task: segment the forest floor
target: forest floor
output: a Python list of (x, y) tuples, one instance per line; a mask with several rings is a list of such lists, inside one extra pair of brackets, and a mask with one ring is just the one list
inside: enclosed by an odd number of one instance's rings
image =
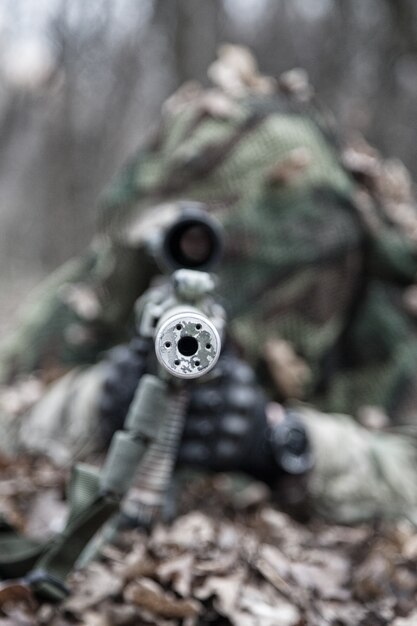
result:
[[(212, 478), (198, 477), (188, 483), (180, 498), (178, 517), (170, 524), (158, 523), (149, 534), (135, 529), (122, 533), (114, 544), (104, 547), (100, 557), (72, 575), (69, 582), (71, 595), (60, 607), (44, 604), (31, 607), (11, 601), (5, 604), (0, 615), (0, 626), (143, 626), (148, 625), (175, 626), (233, 625), (238, 626), (412, 626), (417, 623), (415, 604), (417, 585), (417, 534), (410, 523), (349, 527), (329, 524), (316, 519), (302, 525), (278, 510), (272, 502), (267, 489), (259, 483), (238, 484), (225, 474)], [(2, 478), (0, 485), (0, 508), (10, 522), (30, 535), (44, 538), (62, 522), (66, 509), (64, 494), (66, 474), (45, 461), (24, 459), (13, 463), (2, 459), (0, 463)]]

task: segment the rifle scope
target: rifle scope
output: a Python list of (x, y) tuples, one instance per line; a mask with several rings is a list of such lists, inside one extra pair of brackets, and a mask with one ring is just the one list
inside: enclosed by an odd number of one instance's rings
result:
[(219, 222), (201, 208), (199, 203), (184, 203), (186, 207), (170, 227), (164, 232), (161, 244), (159, 257), (165, 267), (172, 271), (183, 268), (201, 271), (210, 271), (220, 260), (223, 248), (223, 239), (222, 228)]

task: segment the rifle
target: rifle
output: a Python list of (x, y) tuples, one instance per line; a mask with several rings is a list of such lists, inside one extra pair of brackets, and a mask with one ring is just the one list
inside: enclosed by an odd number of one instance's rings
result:
[[(219, 223), (195, 205), (187, 206), (168, 228), (159, 231), (148, 244), (151, 253), (162, 270), (169, 274), (161, 283), (160, 277), (138, 301), (135, 307), (137, 335), (154, 348), (155, 358), (148, 359), (148, 372), (141, 378), (125, 422), (125, 429), (113, 436), (103, 473), (103, 488), (114, 493), (125, 493), (129, 486), (125, 481), (136, 461), (126, 456), (127, 440), (134, 439), (137, 426), (147, 415), (159, 422), (157, 433), (136, 473), (135, 505), (130, 501), (130, 511), (125, 509), (126, 518), (135, 518), (134, 525), (148, 526), (157, 517), (170, 482), (181, 436), (192, 382), (210, 375), (220, 356), (221, 342), (225, 327), (225, 311), (212, 296), (216, 282), (214, 276), (209, 272), (220, 259), (222, 248), (222, 232)], [(133, 516), (132, 507), (137, 509)]]
[(167, 229), (161, 229), (149, 243), (149, 249), (160, 266), (168, 274), (163, 281), (157, 280), (135, 305), (136, 329), (138, 334), (154, 347), (154, 355), (150, 351), (148, 372), (141, 377), (122, 430), (114, 433), (102, 470), (79, 463), (74, 468), (69, 489), (70, 512), (63, 532), (45, 545), (19, 535), (13, 528), (0, 522), (0, 578), (11, 578), (0, 584), (0, 605), (16, 597), (29, 601), (35, 595), (53, 601), (61, 601), (69, 594), (64, 581), (89, 542), (104, 525), (120, 511), (122, 501), (135, 478), (139, 477), (138, 522), (149, 525), (158, 515), (170, 482), (180, 440), (192, 381), (210, 375), (219, 357), (225, 326), (224, 310), (213, 297), (215, 279), (209, 272), (220, 259), (222, 248), (222, 236), (219, 224), (195, 205), (188, 205)]

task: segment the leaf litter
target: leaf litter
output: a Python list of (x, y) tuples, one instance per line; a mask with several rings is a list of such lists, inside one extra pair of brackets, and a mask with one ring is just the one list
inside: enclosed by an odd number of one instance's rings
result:
[[(158, 522), (150, 532), (135, 529), (122, 532), (112, 545), (105, 546), (96, 560), (72, 574), (69, 580), (71, 595), (60, 607), (45, 604), (29, 607), (17, 599), (6, 606), (0, 614), (0, 626), (297, 626), (412, 626), (417, 623), (416, 601), (417, 589), (417, 532), (412, 524), (405, 521), (387, 524), (377, 523), (352, 527), (339, 526), (314, 518), (302, 524), (277, 508), (264, 486), (254, 482), (235, 482), (229, 477), (196, 477), (183, 483), (176, 519), (167, 523)], [(45, 537), (61, 526), (65, 509), (64, 488), (67, 473), (44, 460), (23, 458), (18, 463), (1, 459), (0, 513), (27, 534)]]

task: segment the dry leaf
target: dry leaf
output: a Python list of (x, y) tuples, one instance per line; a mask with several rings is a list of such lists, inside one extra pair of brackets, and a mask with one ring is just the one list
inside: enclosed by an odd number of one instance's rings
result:
[(311, 372), (306, 362), (300, 357), (296, 353), (290, 342), (279, 339), (270, 339), (265, 343), (264, 350), (264, 357), (273, 380), (278, 389), (284, 398), (295, 399), (303, 399), (304, 392), (311, 379)]
[(214, 84), (220, 87), (225, 93), (236, 97), (240, 97), (248, 93), (260, 93), (264, 94), (273, 93), (276, 88), (275, 80), (271, 77), (261, 75), (258, 70), (256, 59), (247, 47), (228, 44), (220, 46), (218, 53), (218, 59), (208, 68), (208, 75)]
[(130, 583), (125, 590), (124, 595), (126, 601), (133, 603), (140, 607), (160, 616), (167, 617), (182, 618), (194, 616), (201, 612), (202, 608), (200, 604), (194, 600), (178, 600), (171, 594), (165, 592), (163, 588), (151, 579), (143, 578), (142, 581)]
[(122, 589), (122, 580), (111, 569), (100, 563), (92, 563), (82, 575), (78, 577), (78, 583), (75, 587), (76, 593), (72, 595), (64, 604), (65, 610), (77, 616), (79, 616), (88, 609), (93, 607), (103, 600), (119, 595)]
[(301, 588), (313, 591), (324, 599), (337, 600), (342, 600), (347, 601), (350, 597), (350, 592), (346, 587), (348, 580), (348, 562), (341, 557), (339, 558), (334, 554), (324, 554), (322, 563), (318, 564), (306, 563), (293, 563), (291, 566), (291, 574), (297, 585)]
[(274, 547), (269, 545), (261, 545), (258, 556), (254, 562), (254, 566), (260, 574), (274, 586), (280, 593), (289, 598), (293, 597), (292, 588), (288, 582), (291, 571), (291, 564), (284, 556), (281, 551)]
[(295, 183), (300, 176), (306, 172), (312, 162), (312, 158), (310, 150), (306, 147), (297, 147), (289, 152), (285, 157), (273, 165), (273, 167), (269, 169), (267, 176), (267, 180), (269, 184), (279, 186), (286, 186)]
[(183, 597), (189, 597), (191, 590), (191, 585), (193, 577), (193, 570), (194, 558), (192, 554), (187, 554), (187, 553), (163, 563), (157, 568), (157, 575), (161, 582), (170, 582), (172, 587), (176, 593)]
[[(300, 620), (300, 612), (295, 606), (284, 600), (276, 596), (268, 601), (267, 595), (262, 588), (258, 588), (254, 586), (245, 586), (240, 603), (241, 608), (257, 618), (263, 626), (277, 626), (278, 623), (281, 626), (295, 626), (299, 624)], [(234, 621), (236, 626), (240, 626), (239, 622)]]
[(82, 626), (113, 626), (106, 616), (101, 613), (88, 611), (84, 614), (82, 622)]
[(62, 301), (75, 311), (80, 318), (90, 321), (96, 319), (101, 311), (101, 306), (97, 294), (89, 285), (81, 283), (75, 283), (73, 284), (65, 284), (60, 287), (58, 291), (58, 294)]
[(314, 93), (313, 89), (309, 81), (308, 75), (305, 69), (301, 68), (294, 68), (287, 71), (280, 75), (278, 83), (280, 90), (292, 96), (298, 100), (304, 102), (310, 100)]
[(151, 576), (157, 571), (157, 562), (146, 554), (146, 549), (144, 544), (137, 545), (134, 545), (132, 551), (127, 555), (125, 555), (124, 562), (118, 567), (116, 567), (117, 574), (126, 582), (133, 580), (142, 576)]
[[(237, 483), (230, 479), (228, 490), (218, 477), (200, 477), (197, 482), (188, 481), (183, 485), (179, 508), (188, 512), (169, 525), (159, 525), (147, 536), (139, 530), (126, 531), (117, 538), (117, 544), (103, 550), (104, 562), (94, 563), (69, 578), (72, 595), (60, 608), (44, 604), (33, 617), (13, 606), (12, 613), (0, 619), (0, 626), (74, 626), (75, 622), (81, 626), (179, 626), (212, 626), (218, 622), (238, 626), (271, 626), (296, 624), (300, 626), (409, 626), (415, 619), (414, 608), (417, 589), (417, 572), (414, 566), (416, 549), (415, 528), (409, 521), (379, 526), (377, 534), (374, 527), (365, 525), (355, 528), (331, 525), (319, 520), (302, 525), (275, 509), (270, 502), (257, 502), (256, 508), (241, 506), (228, 496)], [(23, 526), (36, 526), (55, 496), (62, 492), (63, 473), (49, 464), (24, 457), (3, 464), (0, 494), (0, 505), (18, 513)], [(242, 491), (256, 494), (258, 487), (247, 482)], [(206, 512), (196, 510), (196, 506), (203, 506)]]
[(169, 530), (160, 528), (160, 535), (161, 539), (165, 534), (165, 542), (177, 547), (193, 549), (194, 548), (202, 549), (208, 545), (215, 543), (215, 528), (212, 520), (204, 514), (196, 511), (185, 516), (183, 516), (174, 521)]
[(407, 618), (402, 617), (396, 618), (392, 624), (392, 626), (416, 626), (417, 622), (417, 610), (413, 611)]
[(222, 577), (212, 576), (206, 579), (204, 583), (201, 587), (197, 588), (195, 594), (198, 599), (204, 600), (214, 596), (215, 600), (214, 605), (220, 614), (231, 618), (237, 609), (237, 604), (242, 588), (242, 584), (246, 574), (244, 570), (241, 569), (232, 576)]

